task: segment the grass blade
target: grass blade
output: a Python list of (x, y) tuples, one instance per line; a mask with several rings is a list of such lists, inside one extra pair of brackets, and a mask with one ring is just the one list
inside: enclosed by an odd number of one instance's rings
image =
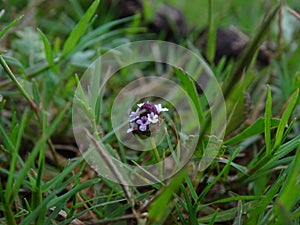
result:
[(299, 93), (299, 89), (297, 89), (295, 93), (291, 96), (288, 102), (289, 102), (284, 112), (283, 113), (276, 133), (275, 142), (274, 146), (273, 151), (276, 151), (279, 147), (282, 141), (283, 134), (287, 123), (297, 102), (298, 101)]
[(149, 223), (150, 221), (152, 222), (148, 224), (163, 224), (161, 223), (164, 217), (165, 220), (167, 215), (171, 211), (166, 209), (170, 209), (170, 205), (172, 198), (173, 195), (178, 189), (182, 183), (186, 175), (186, 171), (184, 170), (174, 177), (171, 182), (162, 192), (157, 198), (158, 199), (154, 200), (150, 206), (149, 213)]
[(270, 87), (268, 85), (267, 90), (267, 97), (265, 109), (265, 116), (264, 131), (265, 135), (266, 149), (266, 154), (269, 155), (271, 154), (271, 128), (272, 110), (272, 99)]
[(285, 208), (285, 210), (290, 211), (293, 207), (300, 195), (300, 185), (298, 179), (300, 172), (300, 147), (297, 148), (296, 154), (293, 161), (288, 170), (288, 175), (286, 180), (282, 188), (282, 190), (277, 200), (277, 205), (275, 209), (277, 212), (281, 211), (281, 208)]
[[(241, 132), (235, 136), (229, 139), (224, 142), (224, 145), (233, 145), (238, 143), (250, 137), (260, 134), (264, 131), (264, 127), (265, 119), (263, 118), (259, 118), (259, 119), (255, 121), (252, 125)], [(271, 122), (271, 128), (276, 128), (278, 125), (280, 120), (278, 119), (272, 119)]]
[(200, 124), (204, 124), (204, 115), (200, 102), (199, 96), (196, 89), (195, 83), (191, 78), (191, 77), (186, 74), (183, 70), (179, 69), (175, 69), (175, 73), (182, 84), (182, 86), (188, 94), (193, 102), (194, 105), (197, 111), (198, 116)]
[(63, 117), (65, 113), (69, 107), (69, 103), (58, 115), (53, 122), (46, 132), (39, 140), (36, 144), (19, 174), (14, 184), (12, 194), (10, 197), (10, 201), (14, 200), (28, 173), (36, 157), (40, 151), (40, 149), (55, 130), (63, 118)]
[(76, 46), (78, 42), (82, 36), (85, 32), (87, 28), (89, 22), (92, 18), (95, 13), (100, 1), (101, 0), (95, 0), (84, 15), (80, 20), (76, 26), (70, 34), (67, 39), (63, 47), (62, 57), (63, 55), (63, 57), (70, 53)]
[(265, 196), (266, 197), (261, 200), (256, 202), (255, 205), (249, 213), (249, 218), (246, 222), (245, 224), (249, 225), (256, 224), (258, 223), (259, 219), (260, 216), (263, 215), (266, 208), (272, 201), (275, 196), (283, 183), (285, 178), (284, 174), (281, 174), (279, 177), (270, 188), (265, 195)]
[(45, 57), (48, 63), (50, 68), (57, 74), (59, 73), (57, 72), (59, 72), (57, 67), (55, 67), (54, 57), (49, 40), (48, 39), (44, 33), (38, 28), (37, 29), (43, 42), (45, 51)]
[(11, 27), (15, 25), (15, 23), (16, 23), (21, 20), (24, 16), (22, 16), (24, 15), (20, 16), (14, 20), (1, 30), (0, 35), (0, 39), (6, 34)]
[(243, 208), (242, 201), (238, 201), (237, 211), (236, 214), (237, 214), (234, 222), (233, 225), (240, 225), (244, 224), (242, 223), (243, 219), (242, 221), (243, 212)]
[(224, 85), (224, 94), (225, 98), (227, 98), (231, 92), (231, 91), (235, 89), (233, 88), (238, 82), (241, 78), (244, 72), (245, 68), (247, 68), (250, 64), (266, 33), (271, 23), (274, 19), (279, 9), (279, 4), (277, 4), (269, 14), (266, 18), (253, 39), (246, 48), (240, 59), (237, 63), (235, 67), (233, 69), (230, 76), (229, 75), (228, 80)]

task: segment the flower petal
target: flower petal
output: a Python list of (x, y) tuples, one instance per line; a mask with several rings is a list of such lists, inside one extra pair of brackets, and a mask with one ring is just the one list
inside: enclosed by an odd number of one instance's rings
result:
[(139, 127), (140, 131), (146, 131), (147, 127), (147, 125), (140, 125)]
[(159, 105), (155, 105), (156, 108), (158, 112), (159, 113), (163, 111), (169, 111), (169, 109), (167, 108), (162, 108), (161, 104), (157, 104)]
[(158, 115), (157, 115), (152, 112), (146, 116), (148, 116), (148, 121), (152, 123), (156, 123), (160, 120), (158, 120)]

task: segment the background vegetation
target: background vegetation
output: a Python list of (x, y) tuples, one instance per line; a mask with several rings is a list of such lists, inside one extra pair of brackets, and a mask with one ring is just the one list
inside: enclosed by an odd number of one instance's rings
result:
[[(300, 224), (300, 218), (300, 110), (299, 99), (300, 77), (300, 32), (299, 1), (247, 1), (229, 0), (203, 1), (199, 0), (183, 1), (175, 0), (150, 2), (146, 0), (141, 14), (123, 18), (119, 18), (116, 1), (44, 1), (2, 0), (0, 4), (0, 108), (0, 223), (7, 224), (196, 224)], [(126, 187), (111, 182), (99, 176), (85, 163), (78, 150), (72, 131), (72, 102), (78, 80), (90, 64), (100, 55), (121, 44), (135, 40), (154, 39), (166, 39), (164, 34), (152, 32), (148, 23), (155, 19), (157, 7), (168, 2), (182, 10), (183, 18), (191, 29), (187, 37), (173, 36), (176, 42), (204, 55), (225, 92), (229, 122), (226, 136), (218, 155), (209, 168), (202, 172), (196, 172), (197, 163), (201, 157), (201, 142), (192, 160), (183, 171), (166, 182), (144, 187)], [(217, 28), (227, 28), (232, 25), (249, 36), (249, 44), (238, 58), (214, 62), (216, 32)], [(128, 82), (138, 76), (129, 69), (124, 69), (109, 83), (110, 97), (106, 97), (102, 104), (109, 107), (120, 89)], [(272, 62), (263, 67), (254, 62), (262, 43), (271, 47)], [(106, 142), (125, 161), (133, 158), (142, 164), (142, 159), (135, 155), (126, 155), (126, 149), (113, 137)], [(208, 28), (207, 47), (205, 51), (193, 41), (204, 28)], [(108, 110), (101, 113), (104, 133), (112, 131)], [(156, 68), (148, 67), (149, 73), (156, 74)]]

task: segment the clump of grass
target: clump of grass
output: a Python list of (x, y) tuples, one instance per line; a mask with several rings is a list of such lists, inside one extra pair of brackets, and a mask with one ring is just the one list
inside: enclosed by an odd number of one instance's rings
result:
[[(8, 22), (0, 31), (0, 40), (10, 37), (12, 41), (4, 46), (0, 53), (1, 72), (0, 77), (0, 176), (0, 222), (8, 224), (73, 224), (77, 223), (96, 224), (272, 224), (298, 224), (300, 216), (299, 204), (300, 188), (299, 182), (300, 162), (299, 92), (300, 84), (298, 58), (300, 47), (299, 39), (293, 37), (290, 43), (282, 43), (278, 56), (267, 68), (260, 70), (253, 64), (259, 47), (267, 36), (273, 37), (272, 26), (276, 25), (276, 18), (282, 11), (284, 4), (274, 6), (264, 19), (259, 29), (252, 32), (254, 37), (238, 61), (225, 64), (223, 60), (212, 68), (224, 91), (229, 119), (226, 136), (222, 143), (217, 157), (205, 171), (195, 170), (202, 155), (201, 146), (206, 140), (210, 119), (207, 118), (206, 103), (197, 93), (196, 89), (183, 71), (177, 70), (173, 74), (190, 96), (197, 109), (198, 120), (202, 123), (206, 121), (208, 125), (203, 127), (201, 139), (192, 161), (180, 172), (168, 180), (144, 187), (137, 187), (114, 183), (102, 177), (98, 177), (79, 153), (71, 131), (71, 104), (76, 86), (85, 69), (100, 55), (123, 43), (127, 43), (132, 39), (142, 38), (139, 34), (147, 29), (138, 26), (140, 18), (135, 16), (110, 21), (112, 14), (99, 11), (99, 1), (95, 0), (86, 8), (76, 0), (68, 2), (69, 11), (62, 11), (58, 18), (44, 18), (39, 14), (37, 20), (42, 19), (42, 23), (56, 24), (62, 17), (71, 32), (67, 32), (40, 24), (40, 29), (23, 29), (20, 25), (27, 15), (18, 17)], [(154, 67), (148, 64), (139, 66), (134, 72), (128, 67), (119, 72), (117, 78), (110, 81), (109, 87), (112, 91), (112, 96), (102, 96), (102, 100), (95, 99), (95, 118), (103, 118), (104, 124), (98, 135), (105, 138), (105, 148), (123, 162), (143, 163), (145, 156), (150, 157), (154, 161), (164, 157), (163, 152), (151, 155), (132, 153), (116, 139), (108, 119), (113, 98), (118, 93), (114, 88), (121, 87), (145, 70), (150, 74), (163, 69), (159, 66)], [(217, 12), (209, 0), (209, 47), (206, 53), (210, 62), (213, 59)], [(75, 148), (75, 156), (65, 158), (57, 152)], [(172, 154), (172, 140), (179, 138), (171, 132), (167, 138), (167, 146)], [(39, 39), (39, 48), (28, 48), (31, 36)], [(250, 94), (252, 101), (252, 110), (248, 111), (245, 93)], [(247, 15), (239, 15), (247, 26), (255, 27), (258, 23), (248, 24)], [(232, 12), (239, 6), (235, 0), (228, 6)], [(18, 48), (13, 48), (9, 43), (18, 43)], [(103, 24), (96, 24), (99, 16)], [(289, 51), (289, 44), (297, 47)], [(8, 10), (3, 18), (11, 16)], [(24, 11), (30, 6), (22, 5)]]

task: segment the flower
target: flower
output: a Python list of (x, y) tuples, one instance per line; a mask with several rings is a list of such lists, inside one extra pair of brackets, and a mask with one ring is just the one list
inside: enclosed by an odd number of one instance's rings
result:
[(151, 124), (155, 124), (159, 122), (160, 120), (159, 114), (164, 111), (168, 111), (168, 108), (163, 108), (161, 104), (154, 105), (148, 101), (146, 102), (137, 104), (138, 108), (137, 107), (136, 111), (131, 111), (129, 115), (129, 123), (130, 127), (127, 131), (127, 133), (135, 132), (140, 134), (146, 132), (145, 134), (149, 134), (150, 128), (149, 130), (149, 126), (151, 126)]
[(140, 125), (139, 128), (140, 131), (146, 131), (147, 127), (148, 124), (149, 126), (150, 122), (146, 116), (142, 116), (144, 117), (141, 117), (141, 119), (138, 119), (136, 123)]
[(160, 120), (158, 120), (158, 115), (153, 113), (152, 111), (151, 113), (147, 115), (148, 117), (148, 121), (150, 121), (152, 123), (156, 123)]
[(139, 108), (134, 112), (130, 112), (129, 121), (130, 122), (132, 122), (139, 118), (139, 110), (140, 112)]
[(158, 113), (165, 111), (169, 111), (169, 109), (167, 108), (162, 108), (161, 104), (155, 105), (156, 108)]
[(149, 102), (146, 102), (142, 104), (140, 108), (141, 112), (142, 111), (144, 112), (140, 114), (143, 115), (147, 115), (152, 112), (153, 112), (153, 113), (158, 115), (159, 114), (156, 108), (153, 104)]
[(127, 133), (132, 133), (130, 132), (134, 131), (138, 129), (138, 125), (135, 123), (130, 123), (130, 127), (131, 128), (127, 129)]

